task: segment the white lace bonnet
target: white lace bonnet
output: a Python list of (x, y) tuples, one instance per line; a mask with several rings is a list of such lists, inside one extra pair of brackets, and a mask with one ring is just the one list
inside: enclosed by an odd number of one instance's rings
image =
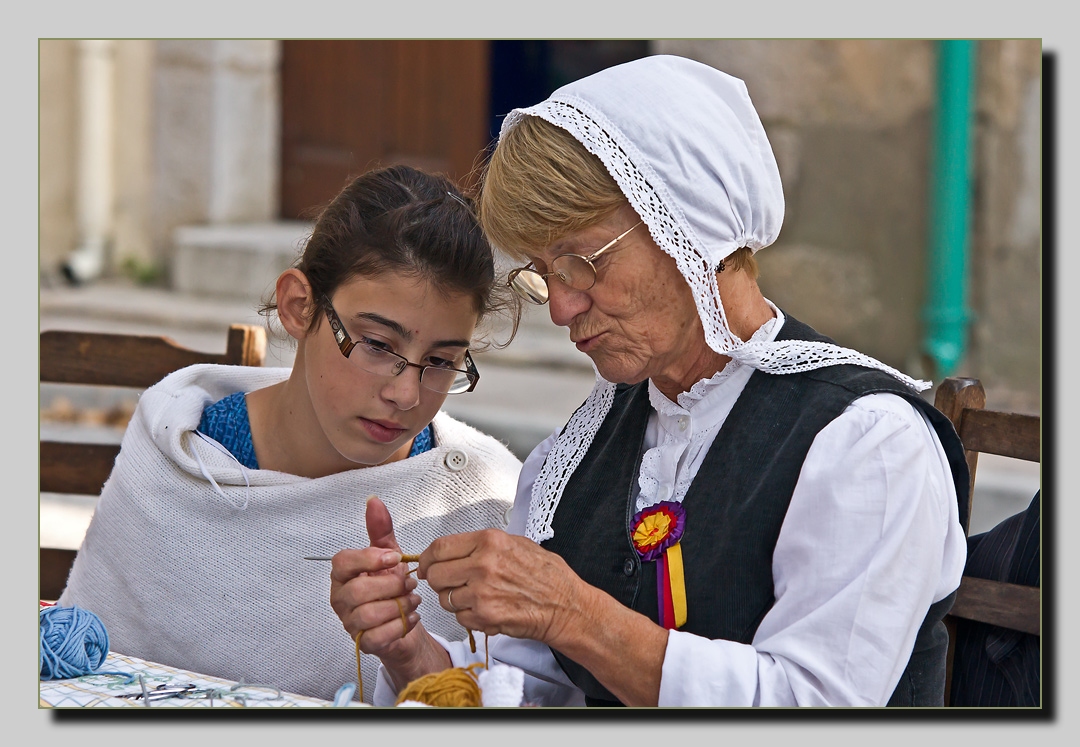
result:
[[(919, 391), (930, 387), (930, 382), (916, 380), (864, 354), (834, 344), (805, 341), (744, 342), (730, 332), (714, 274), (720, 261), (742, 246), (755, 252), (777, 240), (784, 214), (784, 198), (779, 171), (768, 138), (743, 81), (704, 64), (679, 56), (655, 55), (618, 65), (561, 87), (537, 106), (512, 110), (501, 125), (500, 138), (526, 115), (537, 116), (565, 130), (601, 160), (631, 205), (646, 224), (655, 243), (673, 258), (693, 292), (707, 343), (715, 351), (760, 370), (774, 374), (797, 373), (843, 362), (884, 370)], [(526, 533), (537, 542), (552, 536), (551, 521), (561, 493), (611, 406), (615, 386), (598, 375), (596, 385), (583, 406), (574, 414), (550, 453), (535, 482)]]

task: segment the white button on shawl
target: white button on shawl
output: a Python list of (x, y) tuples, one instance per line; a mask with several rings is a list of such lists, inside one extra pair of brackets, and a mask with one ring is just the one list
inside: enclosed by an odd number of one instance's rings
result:
[(448, 452), (444, 458), (444, 465), (450, 470), (456, 472), (463, 470), (468, 465), (468, 457), (466, 453), (458, 449), (453, 449)]

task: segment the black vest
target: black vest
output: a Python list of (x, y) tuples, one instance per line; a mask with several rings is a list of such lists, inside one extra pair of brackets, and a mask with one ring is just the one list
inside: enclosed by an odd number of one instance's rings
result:
[[(773, 604), (772, 554), (807, 451), (819, 431), (840, 414), (855, 399), (869, 393), (890, 392), (903, 397), (927, 415), (945, 449), (955, 482), (962, 526), (966, 527), (969, 481), (962, 445), (950, 421), (910, 388), (882, 371), (851, 365), (837, 365), (802, 373), (775, 375), (755, 370), (712, 444), (682, 503), (688, 520), (681, 540), (688, 611), (682, 630), (709, 638), (750, 643), (761, 621)], [(655, 561), (643, 564), (632, 544), (630, 523), (636, 508), (631, 496), (641, 462), (646, 425), (651, 411), (646, 383), (617, 386), (612, 407), (583, 459), (566, 486), (552, 521), (554, 535), (541, 546), (560, 555), (584, 581), (609, 593), (626, 606), (658, 621)], [(888, 705), (943, 705), (947, 634), (941, 619), (952, 606), (953, 595), (931, 606), (919, 631), (911, 658)], [(584, 691), (588, 705), (622, 705), (583, 667), (554, 649), (555, 656), (573, 682)], [(777, 339), (830, 340), (788, 315)]]

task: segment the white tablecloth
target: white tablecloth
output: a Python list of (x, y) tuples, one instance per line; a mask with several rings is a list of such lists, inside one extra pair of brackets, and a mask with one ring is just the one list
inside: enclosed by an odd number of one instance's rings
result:
[[(142, 693), (144, 687), (150, 694), (160, 685), (171, 687), (194, 684), (196, 692), (180, 697), (153, 698), (148, 701), (151, 708), (260, 707), (264, 708), (333, 707), (333, 702), (280, 691), (257, 684), (245, 684), (196, 673), (132, 657), (110, 652), (98, 672), (119, 672), (132, 675), (130, 683), (127, 677), (110, 674), (93, 674), (70, 679), (40, 681), (39, 708), (119, 707), (147, 707), (144, 700), (119, 697), (126, 694)], [(351, 708), (365, 705), (355, 700), (350, 703)]]

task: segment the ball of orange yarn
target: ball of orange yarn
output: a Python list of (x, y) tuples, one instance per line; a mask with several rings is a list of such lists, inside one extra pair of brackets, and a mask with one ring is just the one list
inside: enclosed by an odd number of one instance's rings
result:
[(463, 668), (452, 668), (423, 676), (410, 683), (400, 691), (396, 704), (400, 704), (405, 701), (413, 701), (436, 707), (482, 707), (482, 699), (475, 669), (484, 665), (475, 663)]

